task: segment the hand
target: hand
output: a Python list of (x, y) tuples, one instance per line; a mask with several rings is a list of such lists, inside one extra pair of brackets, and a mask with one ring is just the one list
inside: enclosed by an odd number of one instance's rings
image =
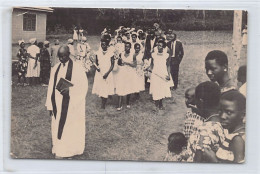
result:
[(105, 73), (103, 77), (103, 79), (106, 79), (108, 77), (108, 73)]
[(165, 79), (168, 81), (170, 81), (170, 77), (167, 75)]
[(49, 114), (51, 117), (53, 113), (52, 110), (49, 110)]
[(37, 66), (37, 63), (35, 63), (33, 68), (34, 70)]
[(62, 90), (59, 92), (63, 95), (69, 95), (69, 88), (66, 88)]
[(100, 72), (100, 68), (96, 68), (97, 71)]
[(218, 160), (214, 151), (209, 148), (204, 148), (203, 157), (206, 162), (216, 162), (214, 163), (218, 162)]

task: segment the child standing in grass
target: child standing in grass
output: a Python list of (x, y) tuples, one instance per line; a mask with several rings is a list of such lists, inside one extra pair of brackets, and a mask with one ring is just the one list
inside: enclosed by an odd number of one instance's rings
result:
[[(25, 45), (24, 40), (20, 40), (18, 41), (20, 48), (17, 54), (18, 60), (17, 66), (18, 78), (18, 84), (16, 85), (22, 85), (27, 86), (28, 84), (26, 82), (26, 77), (25, 77), (26, 75), (28, 63), (28, 56), (26, 48), (25, 50)], [(21, 79), (23, 79), (23, 81), (21, 84)]]
[(197, 131), (198, 127), (202, 125), (205, 119), (196, 113), (198, 112), (195, 103), (195, 88), (191, 87), (193, 88), (188, 88), (185, 93), (185, 103), (187, 107), (191, 109), (191, 111), (187, 111), (186, 115), (185, 116), (184, 129), (183, 131), (186, 138), (189, 139), (189, 138), (192, 133)]
[(216, 153), (210, 149), (205, 149), (203, 154), (206, 159), (210, 162), (226, 162), (243, 163), (245, 155), (245, 126), (243, 123), (243, 119), (245, 115), (246, 107), (246, 99), (240, 92), (233, 90), (235, 91), (230, 91), (222, 95), (220, 101), (220, 110), (221, 124), (225, 130), (225, 140)]
[(101, 44), (102, 52), (100, 49), (97, 53), (96, 60), (96, 65), (98, 66), (96, 70), (93, 87), (92, 92), (93, 94), (97, 94), (102, 99), (102, 103), (101, 108), (104, 109), (107, 101), (108, 96), (114, 94), (114, 84), (112, 71), (114, 66), (114, 61), (113, 50), (108, 48), (108, 44), (110, 44), (105, 40), (101, 40)]

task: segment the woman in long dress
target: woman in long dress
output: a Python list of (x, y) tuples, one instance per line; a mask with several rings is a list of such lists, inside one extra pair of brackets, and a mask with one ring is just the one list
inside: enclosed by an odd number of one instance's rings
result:
[(101, 40), (101, 46), (102, 50), (99, 50), (96, 55), (96, 63), (97, 67), (95, 75), (93, 87), (92, 92), (93, 94), (97, 94), (102, 99), (102, 103), (101, 108), (104, 109), (105, 109), (106, 102), (109, 95), (113, 95), (114, 93), (114, 89), (113, 74), (111, 73), (113, 69), (114, 65), (114, 61), (113, 50), (108, 48), (108, 42), (104, 40)]
[(76, 28), (75, 26), (73, 35), (73, 39), (76, 43), (79, 39), (78, 32), (79, 32), (77, 27)]
[(125, 50), (121, 55), (121, 56), (118, 61), (119, 68), (117, 76), (117, 82), (116, 93), (119, 97), (118, 98), (118, 106), (117, 110), (121, 110), (122, 108), (122, 100), (123, 96), (126, 96), (126, 102), (127, 108), (130, 108), (130, 98), (131, 94), (138, 92), (135, 86), (135, 74), (136, 60), (131, 51), (131, 44), (130, 42), (126, 42), (125, 45)]
[(136, 78), (135, 85), (137, 89), (138, 93), (136, 93), (137, 100), (139, 97), (139, 92), (144, 91), (145, 89), (145, 83), (143, 67), (144, 63), (143, 60), (144, 54), (145, 53), (141, 52), (141, 45), (138, 43), (137, 42), (134, 46), (135, 53), (134, 54), (136, 61)]
[(39, 82), (40, 72), (40, 67), (39, 56), (40, 50), (38, 46), (37, 47), (37, 42), (36, 38), (31, 38), (33, 39), (30, 39), (31, 46), (28, 47), (27, 51), (29, 59), (28, 60), (28, 64), (26, 77), (29, 79), (29, 83), (31, 86), (32, 82), (33, 84), (37, 83), (38, 80)]
[(164, 109), (163, 106), (162, 102), (163, 98), (171, 97), (171, 92), (170, 87), (173, 86), (172, 82), (170, 78), (170, 69), (168, 61), (169, 61), (169, 54), (163, 51), (166, 44), (163, 40), (159, 40), (157, 46), (158, 52), (156, 52), (152, 53), (152, 60), (150, 70), (152, 73), (151, 72), (150, 89), (150, 94), (152, 94), (153, 99), (155, 102), (156, 108), (157, 106), (160, 110)]

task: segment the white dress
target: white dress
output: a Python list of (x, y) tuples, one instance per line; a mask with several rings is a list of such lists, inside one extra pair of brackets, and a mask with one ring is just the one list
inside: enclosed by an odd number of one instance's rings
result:
[(138, 91), (144, 91), (145, 89), (145, 81), (143, 67), (143, 58), (144, 54), (140, 51), (138, 55), (136, 57), (137, 64), (136, 71), (136, 81), (135, 85), (136, 85)]
[(77, 30), (74, 30), (73, 39), (74, 40), (78, 40), (79, 39), (78, 36)]
[(150, 87), (150, 94), (152, 94), (153, 100), (159, 100), (167, 97), (171, 97), (171, 92), (170, 87), (173, 86), (172, 81), (173, 80), (168, 81), (165, 79), (168, 74), (167, 67), (166, 63), (169, 56), (167, 53), (152, 53), (152, 55), (154, 66), (151, 74)]
[[(115, 56), (114, 67), (112, 71), (113, 75), (114, 85), (115, 90), (116, 90), (117, 82), (117, 76), (119, 72), (118, 58), (116, 57)], [(114, 51), (118, 52), (116, 53), (118, 54), (122, 54), (124, 51), (124, 43), (116, 43), (114, 46)]]
[[(134, 93), (139, 92), (135, 84), (136, 77), (135, 75), (136, 73), (135, 68), (131, 67), (127, 65), (122, 65), (124, 66), (118, 66), (118, 71), (116, 85), (116, 94), (120, 96), (123, 96)], [(122, 61), (125, 62), (129, 63), (133, 63), (133, 55), (130, 51), (130, 54), (126, 56), (124, 51), (121, 55)]]
[[(66, 121), (64, 126), (62, 135), (60, 140), (57, 138), (59, 123), (61, 115), (62, 101), (63, 97), (58, 90), (55, 90), (55, 101), (57, 108), (56, 120), (52, 114), (52, 121), (51, 125), (52, 135), (52, 142), (53, 146), (52, 149), (52, 153), (59, 157), (69, 157), (82, 154), (84, 152), (85, 144), (85, 109), (86, 96), (88, 89), (88, 80), (86, 75), (82, 67), (78, 63), (73, 62), (72, 75), (71, 83), (75, 86), (70, 87), (69, 90), (70, 99), (69, 104)], [(46, 103), (47, 110), (53, 110), (51, 98), (53, 90), (54, 80), (54, 75), (60, 63), (55, 65), (52, 69), (49, 83), (47, 96)], [(68, 66), (68, 61), (65, 66), (61, 65), (60, 69), (57, 76), (57, 84), (61, 77), (65, 78)]]
[(112, 49), (108, 49), (107, 52), (99, 51), (97, 53), (98, 65), (100, 69), (100, 72), (96, 71), (95, 74), (93, 87), (92, 92), (92, 94), (96, 94), (100, 97), (108, 98), (109, 95), (113, 95), (114, 93), (114, 87), (113, 74), (111, 71), (109, 74), (107, 78), (108, 79), (103, 79), (103, 75), (108, 72), (111, 66), (111, 58), (113, 55), (113, 53)]
[[(40, 63), (38, 59), (37, 61), (37, 65), (34, 69), (35, 63), (35, 59), (31, 58), (28, 59), (28, 64), (26, 77), (39, 77), (40, 75)], [(39, 47), (35, 45), (32, 45), (28, 47), (27, 52), (28, 53), (33, 57), (36, 58), (36, 55), (40, 53), (40, 51)]]

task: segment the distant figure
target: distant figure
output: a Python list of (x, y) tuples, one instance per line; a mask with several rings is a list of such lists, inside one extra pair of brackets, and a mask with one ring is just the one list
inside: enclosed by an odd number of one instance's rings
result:
[(208, 53), (205, 59), (205, 65), (206, 73), (209, 78), (212, 82), (217, 82), (220, 87), (221, 91), (221, 93), (227, 92), (227, 91), (236, 89), (236, 85), (234, 84), (229, 76), (228, 69), (228, 60), (227, 56), (223, 51), (217, 50), (213, 50)]
[[(47, 110), (49, 110), (52, 121), (51, 123), (52, 137), (52, 152), (56, 158), (70, 157), (83, 154), (85, 146), (85, 102), (86, 96), (88, 89), (88, 80), (86, 75), (81, 65), (72, 61), (69, 57), (69, 50), (68, 46), (61, 46), (58, 51), (58, 56), (61, 62), (57, 64), (52, 68), (48, 90), (46, 104)], [(58, 90), (56, 85), (63, 79), (67, 83), (74, 85), (70, 86), (61, 85), (65, 87)]]
[(68, 39), (68, 45), (70, 52), (70, 58), (75, 61), (76, 61), (76, 57), (75, 50), (73, 43), (73, 39)]
[(55, 40), (55, 46), (54, 44), (51, 48), (51, 65), (52, 67), (58, 63), (59, 63), (59, 60), (57, 56), (58, 51), (59, 47), (60, 49), (59, 40)]
[(48, 49), (49, 45), (49, 41), (44, 41), (44, 45), (43, 48), (40, 49), (40, 58), (41, 66), (40, 75), (42, 83), (42, 86), (48, 86), (50, 75), (51, 66), (50, 59), (50, 55)]
[(179, 66), (181, 62), (184, 55), (184, 52), (182, 44), (178, 39), (177, 41), (177, 36), (176, 34), (171, 31), (173, 30), (168, 30), (168, 33), (166, 34), (170, 35), (170, 40), (167, 44), (168, 49), (169, 53), (170, 61), (171, 73), (174, 84), (174, 87), (171, 89), (175, 90), (177, 89), (179, 80)]
[(82, 27), (80, 27), (78, 35), (79, 39), (80, 42), (84, 36), (84, 32), (83, 34), (84, 31)]
[(73, 35), (73, 39), (76, 43), (79, 39), (79, 35), (78, 34), (79, 32), (77, 26), (76, 26), (73, 31), (74, 31)]
[[(25, 45), (24, 40), (20, 40), (18, 41), (20, 48), (17, 54), (18, 61), (17, 65), (18, 79), (18, 84), (17, 84), (18, 86), (21, 85), (27, 86), (28, 84), (26, 82), (26, 76), (28, 64), (28, 56), (26, 48), (25, 50)], [(21, 84), (21, 80), (22, 78), (23, 82)]]
[(28, 65), (26, 77), (28, 78), (29, 82), (30, 85), (39, 83), (40, 71), (40, 67), (39, 56), (40, 50), (38, 46), (37, 47), (37, 42), (36, 38), (33, 38), (28, 41), (32, 44), (28, 47), (27, 51), (29, 59), (28, 60)]
[(247, 46), (247, 41), (248, 43), (247, 38), (248, 40), (247, 31), (247, 25), (245, 25), (245, 27), (242, 32), (242, 43), (243, 47)]

